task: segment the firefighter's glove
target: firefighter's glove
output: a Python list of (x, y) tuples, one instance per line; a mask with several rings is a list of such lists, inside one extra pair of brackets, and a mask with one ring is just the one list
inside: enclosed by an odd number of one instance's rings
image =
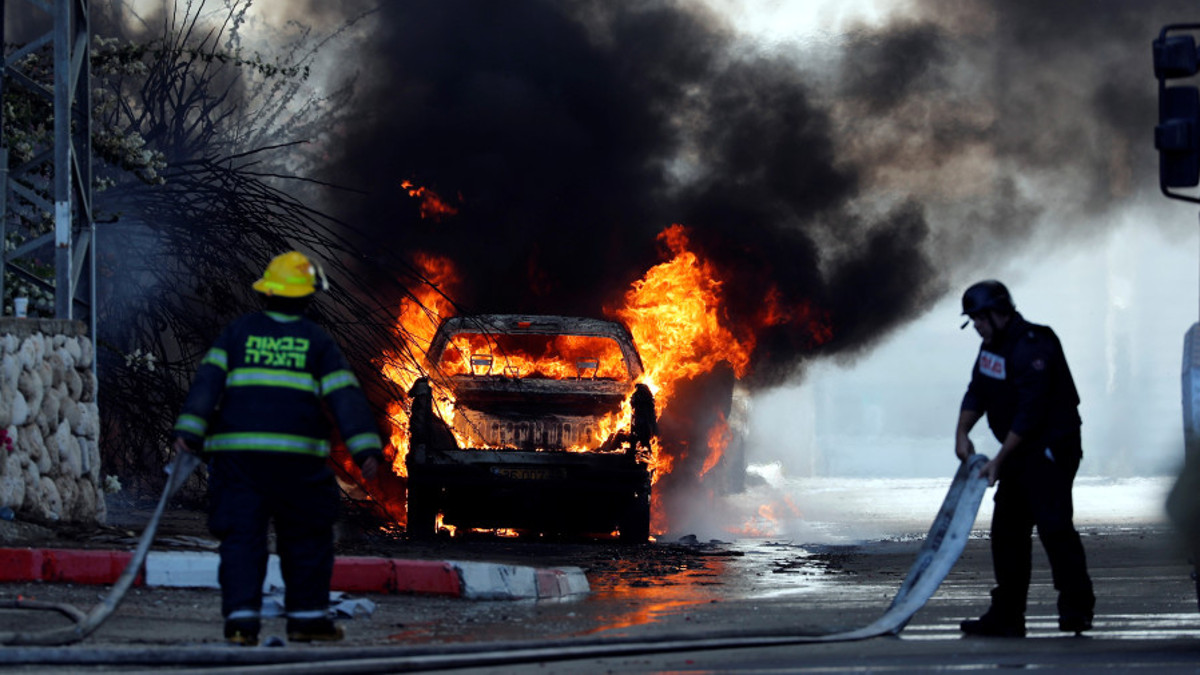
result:
[(361, 472), (364, 479), (371, 482), (375, 481), (378, 474), (379, 460), (373, 455), (366, 458), (362, 463), (360, 467)]
[(181, 436), (177, 436), (173, 444), (174, 450), (178, 453), (189, 453), (200, 457), (203, 453), (203, 443), (195, 441), (190, 441)]

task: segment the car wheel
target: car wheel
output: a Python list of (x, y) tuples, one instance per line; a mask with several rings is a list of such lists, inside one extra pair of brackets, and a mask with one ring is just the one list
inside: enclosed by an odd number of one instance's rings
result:
[(407, 518), (406, 531), (410, 539), (432, 539), (436, 534), (438, 509), (434, 496), (434, 492), (428, 489), (414, 488), (409, 486), (407, 502)]
[(650, 519), (650, 504), (649, 493), (635, 495), (628, 505), (619, 526), (619, 539), (621, 543), (634, 544), (645, 543), (649, 537)]

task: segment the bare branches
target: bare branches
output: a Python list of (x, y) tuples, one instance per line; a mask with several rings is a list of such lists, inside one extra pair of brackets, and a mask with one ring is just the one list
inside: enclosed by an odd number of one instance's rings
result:
[[(162, 25), (162, 33), (149, 39), (96, 38), (92, 55), (96, 99), (97, 171), (103, 189), (94, 196), (98, 220), (107, 221), (98, 239), (98, 323), (96, 327), (105, 463), (128, 486), (152, 492), (160, 488), (170, 431), (197, 364), (219, 331), (234, 316), (258, 307), (251, 286), (270, 257), (293, 247), (312, 254), (323, 263), (334, 287), (314, 305), (314, 313), (335, 333), (384, 419), (387, 403), (405, 396), (391, 381), (375, 375), (382, 353), (417, 362), (395, 325), (398, 304), (422, 278), (399, 253), (312, 207), (320, 191), (336, 188), (302, 176), (321, 137), (336, 126), (341, 100), (350, 95), (352, 84), (331, 93), (318, 93), (304, 83), (321, 47), (333, 38), (302, 29), (277, 62), (244, 53), (241, 32), (249, 0), (225, 0), (215, 21), (207, 20), (205, 0), (194, 0), (176, 13), (174, 2), (162, 11), (161, 24), (152, 16), (137, 17), (142, 27)], [(132, 354), (153, 354), (154, 359), (127, 358)]]

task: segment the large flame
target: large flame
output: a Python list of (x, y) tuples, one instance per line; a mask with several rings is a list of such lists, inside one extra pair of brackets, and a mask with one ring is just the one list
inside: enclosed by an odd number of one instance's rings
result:
[[(730, 364), (737, 378), (746, 375), (755, 343), (753, 332), (735, 332), (729, 325), (722, 292), (723, 284), (714, 266), (691, 250), (687, 229), (676, 223), (662, 231), (658, 238), (671, 258), (651, 268), (626, 294), (624, 306), (609, 311), (629, 327), (646, 367), (645, 381), (654, 392), (659, 416), (670, 406), (678, 384), (709, 372), (722, 363)], [(690, 446), (664, 450), (660, 445), (654, 457), (655, 484), (674, 470), (679, 454), (690, 452)], [(720, 434), (709, 441), (700, 475), (717, 465), (728, 438), (721, 442)], [(667, 519), (661, 493), (656, 490), (652, 496), (652, 531), (666, 531)]]
[[(723, 291), (724, 283), (716, 266), (693, 250), (687, 228), (676, 223), (658, 235), (666, 255), (626, 292), (620, 305), (606, 308), (606, 313), (624, 323), (631, 333), (645, 367), (641, 380), (652, 389), (659, 418), (671, 407), (680, 383), (705, 375), (724, 363), (738, 379), (749, 373), (759, 331), (778, 326), (807, 330), (807, 346), (813, 347), (828, 341), (833, 335), (826, 315), (808, 302), (788, 303), (776, 287), (769, 290), (752, 325), (732, 326)], [(502, 336), (506, 343), (499, 346), (496, 335), (454, 335), (437, 368), (441, 376), (464, 374), (501, 374), (516, 377), (570, 378), (588, 376), (624, 379), (619, 348), (612, 340), (582, 337)], [(454, 313), (452, 298), (460, 279), (452, 263), (444, 258), (422, 254), (414, 259), (426, 282), (401, 303), (396, 324), (401, 346), (384, 358), (382, 373), (407, 391), (424, 372), (424, 357), (439, 324)], [(719, 465), (734, 435), (724, 412), (720, 410), (708, 429), (699, 429), (696, 443), (686, 442), (665, 450), (656, 438), (648, 457), (656, 483), (682, 466), (697, 467), (694, 479), (699, 483)], [(407, 413), (399, 401), (388, 408), (392, 424), (393, 470), (404, 477), (408, 443)], [(621, 412), (611, 414), (598, 424), (595, 438), (602, 440), (630, 424), (632, 413), (627, 400)], [(432, 377), (436, 411), (452, 430), (455, 412), (452, 393)], [(664, 532), (667, 524), (660, 491), (653, 492), (652, 532)], [(569, 448), (578, 452), (596, 451), (596, 444)], [(478, 446), (459, 439), (463, 447)]]
[[(401, 300), (396, 326), (401, 348), (384, 355), (381, 370), (383, 375), (407, 391), (422, 374), (422, 359), (441, 321), (454, 313), (453, 302), (449, 299), (460, 281), (452, 261), (443, 257), (417, 253), (413, 261), (425, 282), (410, 291), (412, 295)], [(390, 442), (396, 453), (392, 459), (393, 472), (400, 476), (407, 476), (405, 461), (409, 450), (408, 413), (401, 401), (394, 401), (388, 404), (388, 414), (391, 425)], [(441, 413), (448, 416), (453, 415), (453, 407), (444, 399), (434, 399)]]
[(672, 256), (669, 260), (653, 267), (625, 294), (625, 305), (612, 311), (630, 330), (646, 367), (646, 381), (654, 393), (660, 410), (668, 406), (677, 382), (708, 372), (722, 362), (730, 363), (739, 377), (746, 373), (754, 346), (753, 334), (736, 335), (726, 324), (721, 291), (722, 284), (712, 265), (690, 251), (686, 227), (675, 223), (658, 236)]

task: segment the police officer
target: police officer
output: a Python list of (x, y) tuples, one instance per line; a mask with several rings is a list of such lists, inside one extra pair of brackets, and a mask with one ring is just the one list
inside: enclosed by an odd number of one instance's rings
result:
[(306, 256), (293, 250), (274, 258), (253, 288), (264, 297), (265, 310), (241, 316), (226, 327), (202, 361), (174, 428), (176, 451), (202, 452), (209, 461), (210, 529), (220, 540), (219, 574), (226, 640), (251, 646), (258, 642), (263, 585), (268, 563), (268, 523), (273, 520), (284, 582), (289, 641), (339, 640), (344, 631), (327, 616), (333, 561), (333, 530), (339, 497), (329, 464), (331, 416), (347, 448), (368, 479), (373, 479), (382, 457), (380, 437), (364, 394), (332, 336), (303, 314), (316, 290), (326, 286), (324, 275)]
[(1082, 456), (1078, 394), (1058, 338), (1049, 327), (1027, 322), (1015, 308), (1007, 287), (996, 280), (985, 280), (968, 287), (962, 298), (963, 311), (983, 340), (961, 408), (956, 431), (956, 454), (962, 461), (975, 452), (968, 434), (985, 413), (994, 436), (1002, 445), (997, 454), (980, 469), (990, 486), (1000, 481), (994, 499), (991, 545), (996, 584), (990, 608), (979, 618), (961, 622), (961, 631), (971, 635), (1022, 638), (1025, 634), (1025, 611), (1031, 572), (1031, 536), (1034, 525), (1047, 553), (1058, 598), (1059, 630), (1078, 633), (1091, 629), (1095, 600), (1082, 543), (1073, 523), (1072, 484)]

